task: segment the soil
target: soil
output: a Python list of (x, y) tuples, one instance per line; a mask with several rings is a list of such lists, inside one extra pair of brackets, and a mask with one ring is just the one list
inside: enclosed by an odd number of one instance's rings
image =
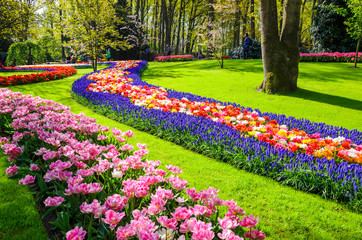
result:
[[(33, 194), (34, 202), (35, 200), (37, 210), (42, 220), (44, 226), (47, 232), (49, 239), (50, 240), (56, 240), (63, 239), (63, 235), (61, 231), (53, 225), (50, 223), (55, 221), (57, 217), (56, 212), (54, 211), (48, 214), (47, 216), (43, 217), (44, 213), (49, 209), (44, 205), (43, 201), (44, 199), (41, 201), (36, 201), (36, 194)], [(39, 190), (37, 184), (35, 183), (31, 185), (30, 186), (34, 192), (35, 190), (35, 192)]]

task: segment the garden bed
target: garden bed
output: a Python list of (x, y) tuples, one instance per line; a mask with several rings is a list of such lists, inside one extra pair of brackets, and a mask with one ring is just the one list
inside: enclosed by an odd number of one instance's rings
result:
[[(317, 193), (327, 198), (336, 199), (349, 205), (356, 210), (360, 212), (361, 196), (361, 166), (357, 164), (344, 162), (338, 163), (333, 159), (319, 158), (301, 153), (297, 153), (281, 148), (276, 148), (269, 143), (261, 142), (256, 139), (241, 137), (240, 132), (220, 123), (216, 123), (209, 119), (178, 113), (165, 112), (133, 105), (128, 98), (119, 95), (99, 92), (90, 92), (86, 90), (90, 83), (95, 81), (86, 80), (86, 76), (74, 83), (73, 90), (84, 103), (90, 102), (93, 108), (112, 118), (179, 144), (188, 148), (223, 161), (229, 162), (238, 167), (257, 173), (271, 177), (281, 182), (309, 192)], [(318, 134), (322, 137), (334, 137), (342, 136), (358, 145), (361, 145), (361, 133), (356, 130), (350, 131), (346, 129), (330, 126), (323, 123), (313, 123), (305, 119), (297, 119), (269, 113), (262, 113), (255, 109), (246, 109), (250, 112), (254, 111), (260, 116), (267, 116), (270, 120), (274, 120), (280, 125), (285, 125), (290, 129), (297, 128), (309, 134)], [(221, 102), (211, 99), (204, 98), (190, 94), (167, 90), (169, 98), (181, 99), (186, 98), (191, 101), (207, 101), (211, 103), (219, 103), (225, 105), (230, 105), (236, 108), (245, 109), (244, 107), (234, 104)], [(132, 73), (128, 77), (133, 79), (133, 85), (140, 85), (154, 87), (142, 81), (137, 75), (147, 63), (143, 62), (137, 67), (126, 70)]]
[(155, 61), (160, 62), (172, 62), (187, 61), (191, 61), (195, 59), (196, 58), (191, 55), (174, 55), (170, 56), (159, 56), (155, 57)]
[[(355, 52), (343, 53), (335, 52), (333, 53), (300, 53), (300, 61), (303, 62), (354, 62), (355, 60), (356, 53)], [(362, 62), (362, 52), (357, 53), (357, 62)]]
[(36, 66), (32, 67), (10, 67), (0, 68), (0, 72), (15, 72), (19, 71), (21, 74), (21, 71), (44, 71), (46, 72), (24, 75), (20, 74), (6, 77), (0, 77), (0, 86), (13, 86), (40, 82), (44, 82), (61, 79), (68, 76), (71, 76), (77, 73), (76, 69), (72, 67), (55, 66), (41, 67)]

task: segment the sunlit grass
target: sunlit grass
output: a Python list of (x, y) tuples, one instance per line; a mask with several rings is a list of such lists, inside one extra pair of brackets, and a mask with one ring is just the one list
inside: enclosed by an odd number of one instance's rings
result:
[(34, 239), (47, 239), (47, 235), (40, 217), (36, 209), (35, 203), (29, 188), (28, 186), (23, 186), (18, 184), (18, 179), (9, 179), (5, 173), (5, 169), (9, 166), (7, 158), (0, 154), (0, 227), (0, 239), (14, 240), (15, 239), (21, 240)]
[(6, 77), (16, 75), (26, 75), (40, 73), (45, 71), (8, 71), (10, 72), (4, 71), (0, 71), (0, 77)]

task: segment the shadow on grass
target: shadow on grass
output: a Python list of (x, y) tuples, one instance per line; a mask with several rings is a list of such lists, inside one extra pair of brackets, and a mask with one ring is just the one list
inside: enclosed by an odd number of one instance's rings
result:
[[(141, 78), (143, 77), (151, 79), (154, 79), (162, 77), (171, 78), (181, 78), (187, 76), (193, 76), (197, 77), (198, 71), (211, 71), (222, 72), (227, 73), (228, 71), (233, 72), (238, 72), (242, 73), (244, 72), (259, 73), (263, 74), (263, 67), (260, 61), (243, 61), (239, 60), (227, 61), (224, 62), (224, 68), (220, 68), (219, 63), (215, 60), (199, 60), (195, 61), (189, 62), (166, 63), (158, 65), (154, 65), (146, 71), (143, 72)], [(179, 70), (174, 71), (175, 68)]]
[(263, 66), (261, 62), (259, 61), (248, 60), (247, 60), (240, 61), (240, 64), (236, 65), (235, 64), (225, 65), (224, 68), (230, 71), (237, 72), (247, 72), (258, 73), (263, 74)]
[(157, 79), (161, 77), (164, 78), (180, 78), (183, 76), (185, 76), (186, 75), (181, 73), (183, 72), (170, 70), (173, 68), (162, 68), (162, 70), (160, 69), (153, 69), (142, 73), (141, 80), (144, 77), (151, 79)]
[(317, 92), (299, 88), (295, 92), (285, 95), (287, 96), (304, 99), (319, 102), (337, 106), (362, 111), (362, 101), (351, 99), (344, 97), (336, 96)]

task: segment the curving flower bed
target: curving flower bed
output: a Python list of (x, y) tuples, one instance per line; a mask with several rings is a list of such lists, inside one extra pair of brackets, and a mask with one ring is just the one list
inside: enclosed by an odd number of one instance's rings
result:
[(0, 69), (0, 71), (6, 72), (15, 71), (31, 71), (35, 70), (42, 71), (46, 71), (46, 72), (30, 74), (26, 75), (16, 75), (5, 77), (0, 77), (0, 85), (5, 86), (11, 86), (27, 84), (41, 82), (45, 82), (53, 80), (61, 79), (68, 76), (71, 76), (77, 73), (77, 70), (73, 67), (56, 66), (52, 66), (42, 67), (35, 66), (31, 67), (5, 67)]
[(83, 114), (75, 115), (70, 112), (70, 108), (52, 101), (12, 92), (6, 89), (0, 89), (0, 126), (12, 134), (12, 142), (5, 138), (0, 138), (0, 143), (12, 166), (5, 171), (9, 177), (19, 174), (24, 177), (18, 181), (21, 185), (35, 184), (39, 190), (37, 198), (44, 199), (45, 206), (49, 208), (45, 215), (52, 211), (56, 212), (57, 218), (54, 224), (63, 232), (67, 239), (92, 239), (206, 239), (224, 239), (237, 240), (242, 238), (265, 239), (264, 233), (254, 228), (259, 219), (249, 215), (232, 200), (220, 200), (217, 189), (209, 188), (203, 191), (187, 188), (187, 182), (176, 175), (183, 171), (173, 165), (166, 166), (167, 171), (159, 169), (160, 161), (150, 161), (146, 159), (148, 152), (146, 145), (139, 143), (135, 146), (126, 143), (134, 134), (130, 131), (124, 132), (97, 124), (95, 119), (86, 118)]
[(174, 55), (170, 56), (159, 56), (155, 57), (155, 61), (162, 62), (169, 62), (186, 61), (191, 61), (195, 58), (191, 55)]
[(346, 129), (327, 125), (323, 123), (313, 123), (305, 119), (298, 119), (270, 113), (262, 113), (256, 109), (245, 108), (239, 105), (231, 103), (223, 103), (215, 100), (153, 86), (142, 81), (138, 75), (147, 63), (143, 61), (137, 66), (128, 67), (124, 62), (118, 65), (114, 63), (110, 68), (120, 71), (127, 70), (128, 75), (115, 78), (109, 77), (107, 70), (99, 72), (96, 80), (91, 73), (74, 82), (72, 89), (80, 101), (91, 106), (96, 110), (125, 123), (177, 143), (188, 148), (223, 161), (227, 161), (241, 168), (267, 176), (302, 190), (320, 194), (325, 197), (335, 199), (349, 204), (357, 210), (361, 210), (362, 166), (354, 162), (361, 162), (361, 153), (362, 133), (355, 130), (350, 131)]
[[(303, 62), (354, 62), (356, 54), (355, 52), (345, 53), (333, 52), (335, 53), (300, 53), (300, 61)], [(359, 52), (357, 56), (357, 62), (362, 62), (362, 52)]]

